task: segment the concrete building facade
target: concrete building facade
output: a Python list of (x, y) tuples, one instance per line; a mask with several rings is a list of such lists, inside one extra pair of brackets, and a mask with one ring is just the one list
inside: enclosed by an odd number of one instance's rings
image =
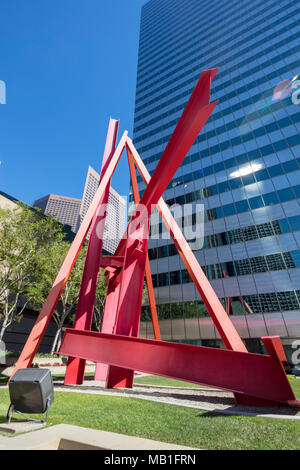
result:
[(74, 233), (76, 233), (79, 213), (81, 205), (81, 199), (74, 198), (58, 195), (50, 194), (35, 201), (34, 202), (33, 206), (41, 209), (44, 214), (52, 217), (56, 219), (61, 223), (65, 225), (69, 225)]

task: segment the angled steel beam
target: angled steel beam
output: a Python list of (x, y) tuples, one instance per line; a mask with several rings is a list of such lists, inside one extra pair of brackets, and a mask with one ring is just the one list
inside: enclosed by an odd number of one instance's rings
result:
[(100, 202), (103, 201), (105, 189), (113, 173), (125, 147), (127, 135), (127, 131), (125, 131), (113, 156), (109, 164), (92, 202), (74, 240), (64, 261), (56, 278), (48, 296), (23, 349), (13, 371), (12, 376), (18, 369), (30, 367), (35, 354), (43, 337), (62, 292), (71, 272), (89, 229), (93, 217)]
[[(101, 332), (110, 334), (114, 332), (116, 320), (116, 314), (117, 310), (120, 291), (120, 282), (116, 282), (116, 277), (115, 273), (109, 273), (108, 280), (108, 284), (106, 297), (103, 316)], [(103, 363), (98, 362), (96, 366), (95, 374), (94, 379), (97, 381), (101, 381), (105, 382), (107, 377), (108, 365)]]
[(120, 256), (102, 256), (101, 259), (100, 263), (100, 267), (105, 269), (109, 267), (116, 268), (122, 268), (122, 267), (124, 263), (124, 257)]
[[(146, 208), (149, 218), (153, 206), (161, 196), (166, 188), (212, 112), (217, 102), (210, 104), (210, 89), (211, 83), (217, 71), (217, 68), (202, 72), (202, 73), (175, 129), (170, 140), (152, 177), (151, 181), (141, 199), (140, 204)], [(121, 299), (121, 293), (117, 286), (120, 280), (111, 277), (108, 288), (109, 296), (108, 303), (112, 305), (114, 309), (111, 317), (115, 316), (120, 325), (124, 320), (115, 309), (119, 302), (115, 295), (119, 295)], [(131, 218), (126, 231), (116, 250), (115, 255), (124, 256), (125, 252), (128, 247), (128, 234), (138, 214), (134, 213)], [(128, 314), (135, 326), (132, 325), (131, 332), (136, 330), (137, 317), (133, 321), (132, 312)], [(103, 374), (105, 371), (99, 369), (97, 376), (99, 380), (103, 380)], [(111, 328), (112, 318), (104, 323), (105, 327)], [(104, 317), (106, 317), (107, 308), (105, 307)], [(129, 276), (137, 276), (132, 272)], [(141, 315), (138, 310), (135, 315)], [(128, 326), (122, 331), (128, 330)]]
[(151, 206), (157, 203), (184, 159), (215, 107), (218, 101), (210, 104), (210, 87), (214, 77), (218, 69), (207, 70), (202, 73), (168, 143), (144, 192), (140, 202), (144, 206), (151, 212)]
[(268, 346), (273, 352), (273, 356), (249, 353), (160, 341), (117, 335), (112, 335), (93, 332), (67, 329), (64, 336), (59, 353), (72, 356), (75, 352), (78, 356), (88, 360), (102, 362), (147, 373), (168, 377), (231, 391), (239, 396), (252, 399), (252, 403), (262, 404), (272, 406), (282, 403), (287, 404), (300, 405), (300, 401), (297, 401), (276, 351), (276, 337), (268, 339)]
[[(184, 159), (218, 102), (209, 103), (210, 87), (218, 68), (203, 71), (189, 100), (183, 112), (156, 168), (151, 179), (151, 183), (146, 189), (139, 203), (147, 207), (149, 217), (153, 206), (157, 203)], [(123, 255), (125, 250), (127, 235), (125, 233), (116, 250), (115, 255)]]
[[(156, 302), (154, 294), (153, 284), (150, 266), (149, 256), (147, 254), (145, 270), (145, 275), (147, 287), (151, 317), (154, 335), (156, 340), (161, 340), (160, 330), (159, 326), (157, 310), (156, 306)], [(134, 161), (132, 154), (128, 145), (126, 145), (130, 174), (135, 205), (138, 205), (140, 201), (140, 197), (139, 193), (137, 180)]]
[[(210, 89), (211, 83), (218, 69), (203, 71), (182, 114), (167, 146), (141, 199), (139, 206), (143, 208), (144, 218), (148, 221), (153, 207), (158, 201), (182, 162), (215, 107), (217, 102), (210, 104)], [(141, 292), (147, 257), (145, 238), (141, 242), (141, 256), (137, 259), (128, 252), (134, 247), (136, 240), (136, 235), (131, 236), (131, 232), (135, 232), (135, 225), (139, 216), (137, 208), (128, 223), (126, 241), (122, 243), (126, 253), (124, 267), (122, 272), (121, 285), (116, 316), (116, 334), (121, 334), (137, 336), (141, 305)], [(111, 365), (106, 382), (106, 387), (132, 386), (133, 380), (133, 372), (118, 370)], [(136, 295), (132, 296), (129, 290), (136, 286)], [(145, 228), (147, 222), (143, 221), (141, 225)], [(124, 254), (119, 252), (118, 247), (115, 255)], [(131, 304), (129, 309), (129, 301)]]
[[(190, 247), (188, 243), (185, 239), (178, 225), (172, 215), (167, 205), (161, 197), (157, 204), (157, 208), (164, 222), (193, 281), (219, 333), (227, 349), (238, 351), (247, 351), (245, 346), (239, 335), (212, 287), (205, 275)], [(150, 184), (151, 178), (145, 166), (133, 144), (130, 138), (127, 138), (126, 147), (130, 149), (136, 165), (146, 185)]]
[[(120, 287), (118, 303), (116, 313), (116, 319), (114, 333), (116, 334), (137, 337), (139, 331), (141, 307), (147, 254), (148, 234), (149, 230), (148, 223), (148, 216), (143, 210), (137, 219), (132, 219), (131, 225), (131, 229), (128, 233), (123, 269), (120, 274)], [(106, 381), (106, 388), (133, 387), (134, 371), (110, 365), (108, 371)], [(135, 220), (136, 224), (133, 229), (133, 220)]]
[[(104, 214), (99, 203), (95, 213), (93, 217), (85, 262), (77, 307), (75, 316), (74, 329), (83, 329), (87, 330), (91, 329), (98, 275), (102, 253), (104, 228), (106, 217), (106, 210)], [(103, 156), (99, 182), (99, 185), (102, 180), (115, 151), (119, 121), (110, 118), (108, 129), (106, 143)], [(64, 384), (82, 384), (84, 379), (85, 361), (75, 357), (69, 357), (65, 377)], [(109, 201), (109, 196), (111, 179), (110, 178), (105, 189), (101, 204), (104, 208)]]

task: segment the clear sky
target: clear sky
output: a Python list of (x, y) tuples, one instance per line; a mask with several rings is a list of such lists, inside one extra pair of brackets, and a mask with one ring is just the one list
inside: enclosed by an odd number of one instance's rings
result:
[[(126, 128), (132, 137), (133, 126), (140, 16), (141, 7), (147, 0), (2, 0), (0, 10), (1, 17), (0, 40), (0, 79), (6, 83), (6, 104), (0, 104), (0, 190), (5, 192), (31, 205), (33, 201), (49, 193), (82, 198), (88, 164), (100, 171), (109, 117), (120, 119), (118, 140)], [(129, 175), (127, 168), (127, 159), (124, 153), (112, 182), (113, 187), (122, 195), (128, 195)]]

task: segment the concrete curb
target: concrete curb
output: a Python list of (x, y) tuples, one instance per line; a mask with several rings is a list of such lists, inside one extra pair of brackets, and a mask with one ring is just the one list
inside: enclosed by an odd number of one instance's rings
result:
[(114, 451), (123, 450), (197, 450), (189, 447), (172, 444), (131, 436), (76, 426), (63, 424), (57, 425), (14, 437), (0, 437), (0, 449), (5, 450), (116, 450)]

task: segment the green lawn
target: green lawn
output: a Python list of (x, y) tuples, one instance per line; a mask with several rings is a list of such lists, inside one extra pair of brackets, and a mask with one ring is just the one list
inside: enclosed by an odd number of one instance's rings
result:
[[(203, 388), (203, 386), (198, 385), (187, 382), (181, 381), (153, 375), (141, 377), (136, 378), (134, 382), (137, 384), (154, 385), (181, 387), (195, 388), (199, 387)], [(297, 379), (293, 376), (289, 375), (288, 377), (296, 397), (300, 399), (300, 379)]]
[(289, 375), (288, 377), (294, 392), (296, 398), (300, 399), (300, 379), (297, 379), (293, 376)]
[(199, 388), (199, 387), (203, 388), (204, 386), (199, 385), (191, 383), (163, 377), (152, 375), (148, 375), (150, 376), (147, 376), (135, 378), (134, 382), (135, 384), (156, 385), (167, 386), (178, 387)]
[[(300, 449), (300, 421), (223, 415), (188, 408), (131, 398), (94, 395), (66, 392), (55, 392), (55, 401), (50, 410), (48, 425), (63, 423), (115, 432), (198, 448), (209, 449)], [(0, 422), (5, 422), (7, 410), (9, 403), (8, 389), (3, 387), (0, 390)]]

